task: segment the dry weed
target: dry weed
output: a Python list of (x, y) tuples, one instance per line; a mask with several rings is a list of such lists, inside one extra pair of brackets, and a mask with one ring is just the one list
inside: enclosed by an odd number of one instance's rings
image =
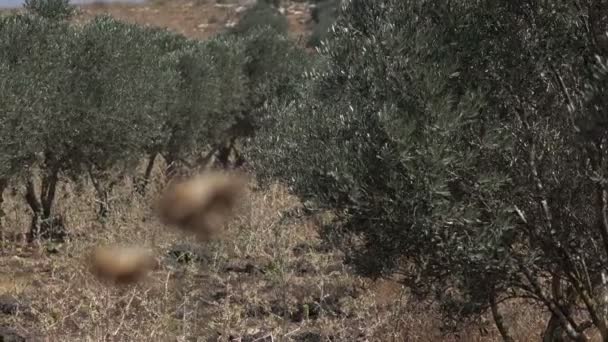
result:
[[(169, 229), (159, 220), (153, 203), (165, 194), (164, 165), (158, 163), (146, 195), (134, 194), (134, 184), (128, 179), (113, 190), (111, 211), (105, 221), (99, 222), (96, 217), (95, 191), (86, 181), (80, 188), (68, 183), (60, 187), (56, 210), (64, 215), (72, 237), (64, 244), (32, 246), (7, 240), (0, 251), (0, 292), (29, 305), (29, 314), (0, 315), (0, 325), (10, 326), (25, 336), (37, 337), (41, 341), (206, 341), (264, 340), (265, 335), (279, 341), (501, 341), (490, 321), (471, 326), (459, 334), (442, 334), (439, 315), (432, 307), (414, 300), (395, 282), (373, 282), (352, 273), (344, 263), (341, 254), (325, 245), (319, 237), (316, 220), (302, 214), (300, 201), (279, 184), (261, 190), (250, 184), (244, 191), (247, 199), (223, 229), (229, 237), (200, 244), (193, 234), (184, 234), (177, 230)], [(158, 268), (147, 270), (147, 281), (107, 287), (109, 279), (92, 276), (89, 256), (96, 246), (116, 246), (133, 245), (150, 251), (158, 260)], [(528, 305), (514, 303), (505, 307), (503, 312), (516, 338), (521, 341), (536, 340), (546, 318), (537, 310), (530, 310)], [(30, 214), (23, 204), (23, 188), (5, 196), (4, 210), (7, 214), (2, 230), (16, 232), (27, 230)]]

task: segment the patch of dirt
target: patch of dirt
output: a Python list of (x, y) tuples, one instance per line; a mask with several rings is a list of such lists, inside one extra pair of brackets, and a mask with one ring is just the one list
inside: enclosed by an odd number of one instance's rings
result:
[[(228, 4), (198, 1), (176, 0), (169, 1), (152, 1), (141, 4), (111, 3), (98, 3), (79, 6), (80, 14), (74, 19), (78, 23), (86, 22), (97, 15), (108, 14), (118, 19), (147, 26), (162, 27), (194, 39), (206, 39), (224, 30), (228, 27), (235, 24), (246, 7), (233, 2)], [(295, 39), (305, 36), (309, 30), (310, 12), (307, 3), (287, 3), (284, 9), (290, 25), (290, 34)]]

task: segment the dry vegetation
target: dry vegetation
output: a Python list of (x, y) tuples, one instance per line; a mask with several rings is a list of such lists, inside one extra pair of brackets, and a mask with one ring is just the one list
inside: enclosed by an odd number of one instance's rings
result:
[[(32, 341), (416, 341), (499, 341), (500, 337), (489, 317), (472, 325), (460, 334), (441, 335), (439, 319), (432, 306), (412, 300), (398, 284), (389, 280), (372, 281), (354, 275), (343, 262), (341, 254), (325, 245), (318, 236), (318, 220), (300, 215), (300, 203), (279, 184), (263, 190), (250, 183), (246, 202), (238, 217), (229, 223), (221, 239), (205, 242), (172, 229), (161, 223), (154, 213), (154, 204), (165, 185), (162, 165), (158, 165), (146, 196), (137, 195), (129, 181), (115, 188), (110, 197), (112, 210), (104, 223), (97, 220), (94, 188), (89, 184), (67, 184), (60, 190), (57, 211), (63, 214), (71, 233), (68, 242), (27, 245), (21, 234), (27, 230), (31, 216), (22, 199), (24, 189), (16, 188), (6, 192), (0, 242), (0, 327), (9, 327)], [(232, 9), (179, 0), (139, 7), (132, 5), (86, 6), (83, 17), (103, 12), (137, 22), (169, 27), (193, 37), (206, 38), (230, 18)], [(140, 245), (153, 251), (160, 263), (142, 283), (114, 287), (95, 278), (91, 272), (88, 258), (97, 245)], [(518, 341), (537, 340), (545, 319), (539, 312), (523, 312), (514, 304), (504, 310), (506, 319)], [(201, 5), (214, 11), (199, 11)]]
[[(66, 186), (61, 190), (62, 205), (58, 210), (64, 213), (66, 221), (73, 233), (69, 241), (61, 244), (49, 243), (31, 246), (15, 240), (27, 225), (30, 217), (21, 199), (23, 189), (16, 189), (6, 197), (5, 206), (7, 214), (3, 223), (4, 237), (0, 259), (0, 290), (3, 294), (4, 314), (0, 315), (0, 326), (11, 326), (23, 335), (42, 341), (138, 341), (151, 340), (174, 341), (268, 341), (272, 339), (282, 341), (431, 341), (440, 340), (489, 341), (500, 339), (490, 321), (480, 322), (458, 336), (441, 337), (437, 317), (431, 307), (410, 300), (395, 282), (387, 281), (371, 281), (353, 275), (343, 263), (340, 254), (326, 247), (318, 237), (316, 220), (298, 217), (300, 203), (278, 184), (266, 189), (257, 189), (253, 184), (249, 186), (247, 201), (239, 216), (230, 223), (222, 239), (205, 243), (161, 224), (153, 212), (153, 204), (164, 185), (160, 168), (149, 192), (144, 198), (134, 195), (132, 184), (126, 183), (112, 193), (112, 211), (106, 222), (97, 222), (95, 201), (86, 200), (94, 197), (92, 185)], [(140, 245), (153, 251), (161, 264), (141, 283), (113, 287), (92, 275), (87, 258), (98, 245)], [(517, 318), (513, 329), (523, 341), (536, 337), (529, 332), (536, 331), (543, 318), (531, 313), (522, 313), (513, 308), (507, 315), (507, 319)]]

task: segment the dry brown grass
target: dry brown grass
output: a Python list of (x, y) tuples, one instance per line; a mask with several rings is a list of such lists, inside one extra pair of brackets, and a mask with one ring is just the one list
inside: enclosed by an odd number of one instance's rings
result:
[[(441, 336), (438, 318), (432, 307), (413, 301), (399, 285), (390, 281), (373, 282), (355, 275), (343, 264), (342, 255), (326, 247), (319, 238), (314, 220), (285, 214), (301, 207), (299, 201), (279, 185), (259, 190), (251, 183), (247, 190), (248, 201), (240, 214), (230, 223), (222, 240), (203, 243), (186, 233), (169, 229), (155, 217), (153, 204), (164, 187), (162, 173), (157, 170), (147, 196), (135, 196), (129, 181), (114, 189), (112, 211), (104, 223), (97, 220), (93, 189), (88, 183), (79, 188), (68, 183), (61, 188), (57, 210), (65, 215), (67, 225), (74, 234), (72, 240), (63, 244), (30, 246), (18, 241), (4, 241), (0, 253), (0, 294), (8, 294), (29, 305), (29, 310), (15, 315), (0, 315), (0, 326), (8, 325), (27, 335), (46, 341), (234, 341), (272, 336), (275, 341), (366, 341), (498, 341), (499, 337), (489, 320), (472, 326), (459, 335)], [(99, 280), (90, 271), (87, 258), (96, 245), (141, 245), (159, 258), (158, 268), (151, 270), (145, 282), (116, 287)], [(519, 341), (536, 340), (544, 317), (512, 304), (505, 312)], [(29, 217), (20, 197), (22, 188), (7, 196), (4, 209), (8, 213), (2, 228), (6, 235), (26, 229)]]

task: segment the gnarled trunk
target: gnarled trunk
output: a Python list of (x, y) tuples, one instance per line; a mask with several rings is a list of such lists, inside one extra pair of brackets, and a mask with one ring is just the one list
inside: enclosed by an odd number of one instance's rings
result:
[[(551, 282), (551, 292), (553, 299), (556, 303), (561, 313), (568, 317), (572, 314), (572, 308), (577, 296), (575, 289), (569, 286), (565, 294), (563, 290), (561, 280), (557, 275), (554, 275)], [(542, 335), (543, 342), (564, 342), (572, 340), (568, 335), (562, 321), (559, 316), (554, 313), (553, 312)]]
[(32, 220), (28, 237), (29, 242), (43, 238), (63, 240), (66, 234), (62, 219), (52, 215), (52, 211), (58, 182), (59, 171), (56, 169), (45, 171), (42, 177), (39, 196), (36, 190), (34, 180), (32, 175), (27, 181), (25, 198), (32, 212)]
[(4, 216), (4, 212), (2, 208), (3, 203), (4, 199), (3, 197), (5, 189), (8, 187), (8, 180), (4, 179), (0, 179), (0, 223), (3, 216)]
[(497, 298), (495, 293), (490, 294), (490, 303), (492, 315), (496, 326), (504, 342), (514, 342), (514, 339), (512, 338), (504, 321), (504, 317), (500, 313), (498, 306)]
[(543, 342), (565, 342), (569, 340), (564, 332), (562, 327), (558, 315), (552, 314), (550, 319), (542, 335)]
[(4, 222), (5, 213), (3, 209), (3, 205), (4, 197), (3, 199), (4, 192), (8, 185), (8, 181), (5, 179), (0, 179), (0, 242), (4, 241), (5, 237), (4, 238), (4, 233), (2, 229)]
[(155, 152), (150, 154), (143, 178), (138, 183), (136, 187), (136, 191), (141, 195), (145, 195), (146, 189), (150, 181), (151, 176), (155, 163), (158, 153)]

